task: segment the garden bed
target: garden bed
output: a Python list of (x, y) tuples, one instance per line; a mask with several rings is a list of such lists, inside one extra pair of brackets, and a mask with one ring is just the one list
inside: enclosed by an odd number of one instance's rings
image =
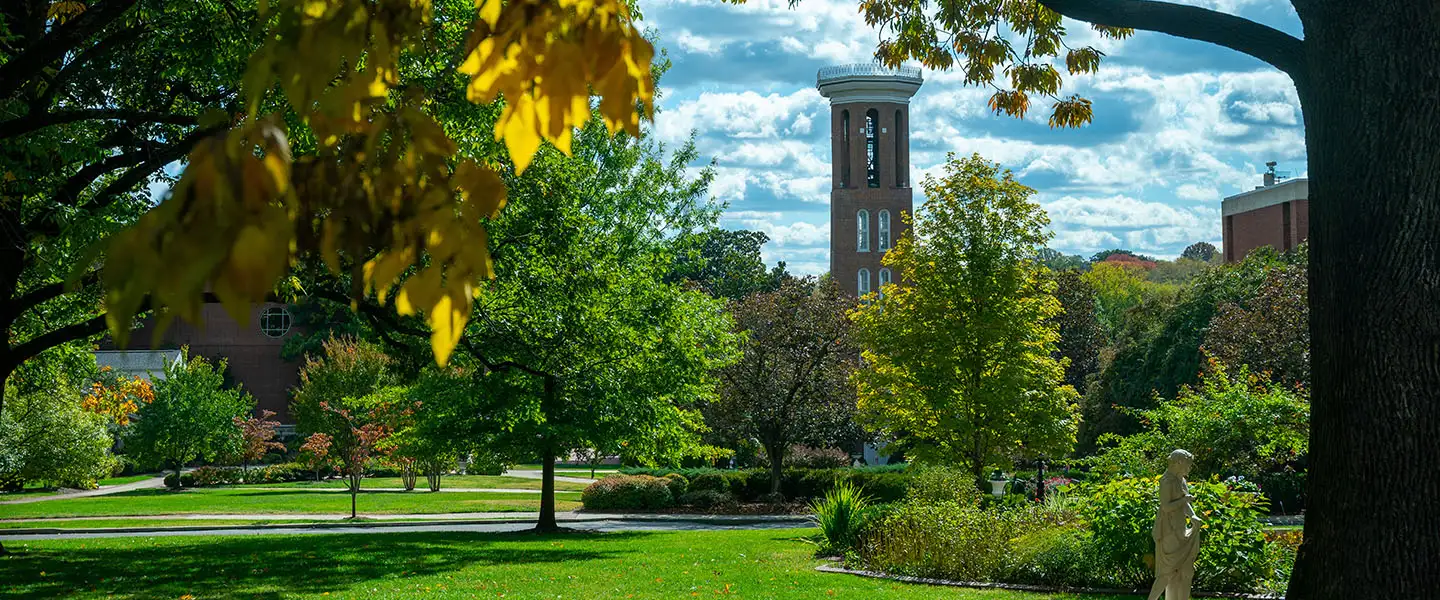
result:
[[(1113, 595), (1144, 595), (1149, 591), (1144, 589), (1074, 588), (1024, 584), (969, 582), (886, 574), (872, 571), (850, 569), (840, 565), (818, 565), (815, 570), (827, 573), (846, 574), (869, 578), (880, 579), (912, 584), (981, 589), (990, 589), (1029, 592), (1078, 594)], [(1253, 600), (1284, 600), (1284, 596), (1260, 594), (1191, 591), (1191, 597), (1235, 598)]]

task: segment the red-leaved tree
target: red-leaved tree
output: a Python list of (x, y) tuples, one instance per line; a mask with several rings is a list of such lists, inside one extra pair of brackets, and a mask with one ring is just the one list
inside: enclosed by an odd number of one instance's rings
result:
[(271, 419), (276, 413), (270, 410), (263, 410), (259, 418), (253, 415), (247, 418), (236, 417), (232, 419), (238, 429), (241, 440), (240, 455), (244, 475), (248, 480), (248, 467), (250, 463), (261, 461), (271, 450), (284, 450), (284, 444), (274, 441), (276, 430), (280, 423)]
[(333, 462), (333, 457), (330, 452), (333, 442), (330, 435), (323, 433), (314, 433), (307, 438), (300, 448), (300, 460), (306, 467), (314, 472), (316, 482), (320, 481), (320, 471)]

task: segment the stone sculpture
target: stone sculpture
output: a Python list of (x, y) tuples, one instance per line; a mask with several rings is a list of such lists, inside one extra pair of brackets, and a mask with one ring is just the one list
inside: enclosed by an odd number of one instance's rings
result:
[(1194, 498), (1189, 492), (1186, 478), (1193, 464), (1193, 454), (1178, 448), (1169, 455), (1167, 470), (1160, 480), (1159, 493), (1159, 507), (1152, 531), (1152, 536), (1155, 542), (1155, 564), (1156, 578), (1147, 600), (1157, 600), (1163, 593), (1166, 600), (1190, 600), (1191, 586), (1195, 571), (1194, 563), (1198, 554), (1202, 521), (1196, 514), (1192, 505)]

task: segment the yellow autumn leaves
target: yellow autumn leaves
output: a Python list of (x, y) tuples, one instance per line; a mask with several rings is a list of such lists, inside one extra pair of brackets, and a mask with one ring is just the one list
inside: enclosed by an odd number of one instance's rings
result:
[[(493, 276), (482, 218), (493, 218), (505, 204), (505, 186), (490, 166), (456, 157), (457, 148), (447, 132), (426, 111), (426, 90), (400, 87), (403, 54), (431, 52), (439, 48), (432, 0), (262, 0), (258, 11), (269, 25), (263, 45), (252, 55), (242, 85), (247, 111), (237, 125), (197, 145), (170, 197), (110, 242), (104, 273), (109, 326), (123, 344), (133, 316), (149, 307), (160, 311), (162, 323), (176, 316), (197, 322), (206, 291), (213, 292), (235, 319), (246, 321), (251, 305), (272, 295), (276, 282), (303, 256), (318, 256), (333, 272), (350, 271), (353, 297), (392, 298), (400, 313), (427, 315), (437, 361), (445, 364), (464, 329), (480, 281)], [(472, 102), (506, 101), (493, 134), (505, 143), (517, 172), (524, 170), (545, 140), (568, 154), (572, 130), (590, 118), (592, 90), (600, 96), (599, 109), (611, 131), (639, 132), (640, 120), (653, 112), (652, 48), (633, 25), (625, 5), (617, 0), (479, 0), (459, 73), (471, 77), (465, 93)], [(314, 134), (315, 150), (293, 159), (282, 120), (263, 111), (289, 110)], [(277, 82), (285, 103), (278, 108), (271, 93)]]

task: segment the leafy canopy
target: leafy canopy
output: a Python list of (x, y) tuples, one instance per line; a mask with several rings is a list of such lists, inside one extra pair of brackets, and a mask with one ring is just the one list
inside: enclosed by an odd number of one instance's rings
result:
[(252, 411), (254, 403), (249, 394), (237, 388), (225, 388), (224, 382), (225, 361), (212, 362), (200, 356), (191, 356), (187, 349), (182, 349), (181, 361), (166, 366), (165, 378), (153, 383), (154, 400), (141, 406), (134, 422), (126, 433), (125, 450), (142, 464), (178, 469), (185, 463), (198, 459), (214, 459), (224, 454), (232, 454), (239, 448), (235, 417), (242, 417)]
[[(426, 86), (414, 79), (417, 63), (441, 72), (436, 78), (469, 77), (464, 93), (471, 102), (505, 101), (493, 133), (504, 142), (517, 174), (526, 170), (544, 140), (569, 153), (573, 128), (591, 119), (591, 89), (600, 96), (598, 110), (611, 134), (622, 129), (638, 136), (640, 120), (652, 112), (651, 46), (634, 26), (628, 6), (619, 0), (483, 0), (477, 3), (421, 0), (284, 0), (260, 3), (255, 12), (265, 31), (262, 45), (251, 54), (242, 81), (243, 113), (210, 112), (203, 121), (225, 131), (197, 145), (170, 197), (110, 242), (104, 275), (110, 330), (123, 342), (132, 316), (145, 307), (170, 309), (161, 317), (197, 320), (205, 291), (211, 290), (238, 321), (245, 318), (249, 304), (265, 300), (296, 259), (315, 255), (336, 273), (345, 267), (352, 276), (351, 298), (391, 297), (402, 314), (427, 314), (436, 361), (445, 364), (464, 329), (479, 282), (494, 275), (481, 219), (494, 217), (505, 203), (506, 187), (492, 165), (456, 156), (457, 142), (435, 121)], [(450, 56), (461, 38), (466, 40), (457, 61), (435, 67), (426, 57)]]
[[(1060, 69), (1071, 76), (1097, 72), (1104, 53), (1092, 46), (1070, 47), (1064, 39), (1066, 33), (1060, 14), (1044, 6), (1039, 0), (943, 0), (935, 3), (900, 0), (860, 0), (860, 11), (869, 25), (880, 30), (882, 38), (874, 55), (885, 65), (895, 67), (908, 60), (917, 60), (925, 67), (938, 70), (959, 69), (968, 84), (985, 86), (994, 90), (987, 104), (994, 113), (1023, 118), (1030, 109), (1032, 99), (1051, 101), (1049, 121), (1050, 127), (1079, 127), (1092, 121), (1091, 101), (1076, 95), (1062, 96), (1063, 78)], [(1131, 29), (1091, 25), (1102, 37), (1121, 40), (1133, 34)]]

